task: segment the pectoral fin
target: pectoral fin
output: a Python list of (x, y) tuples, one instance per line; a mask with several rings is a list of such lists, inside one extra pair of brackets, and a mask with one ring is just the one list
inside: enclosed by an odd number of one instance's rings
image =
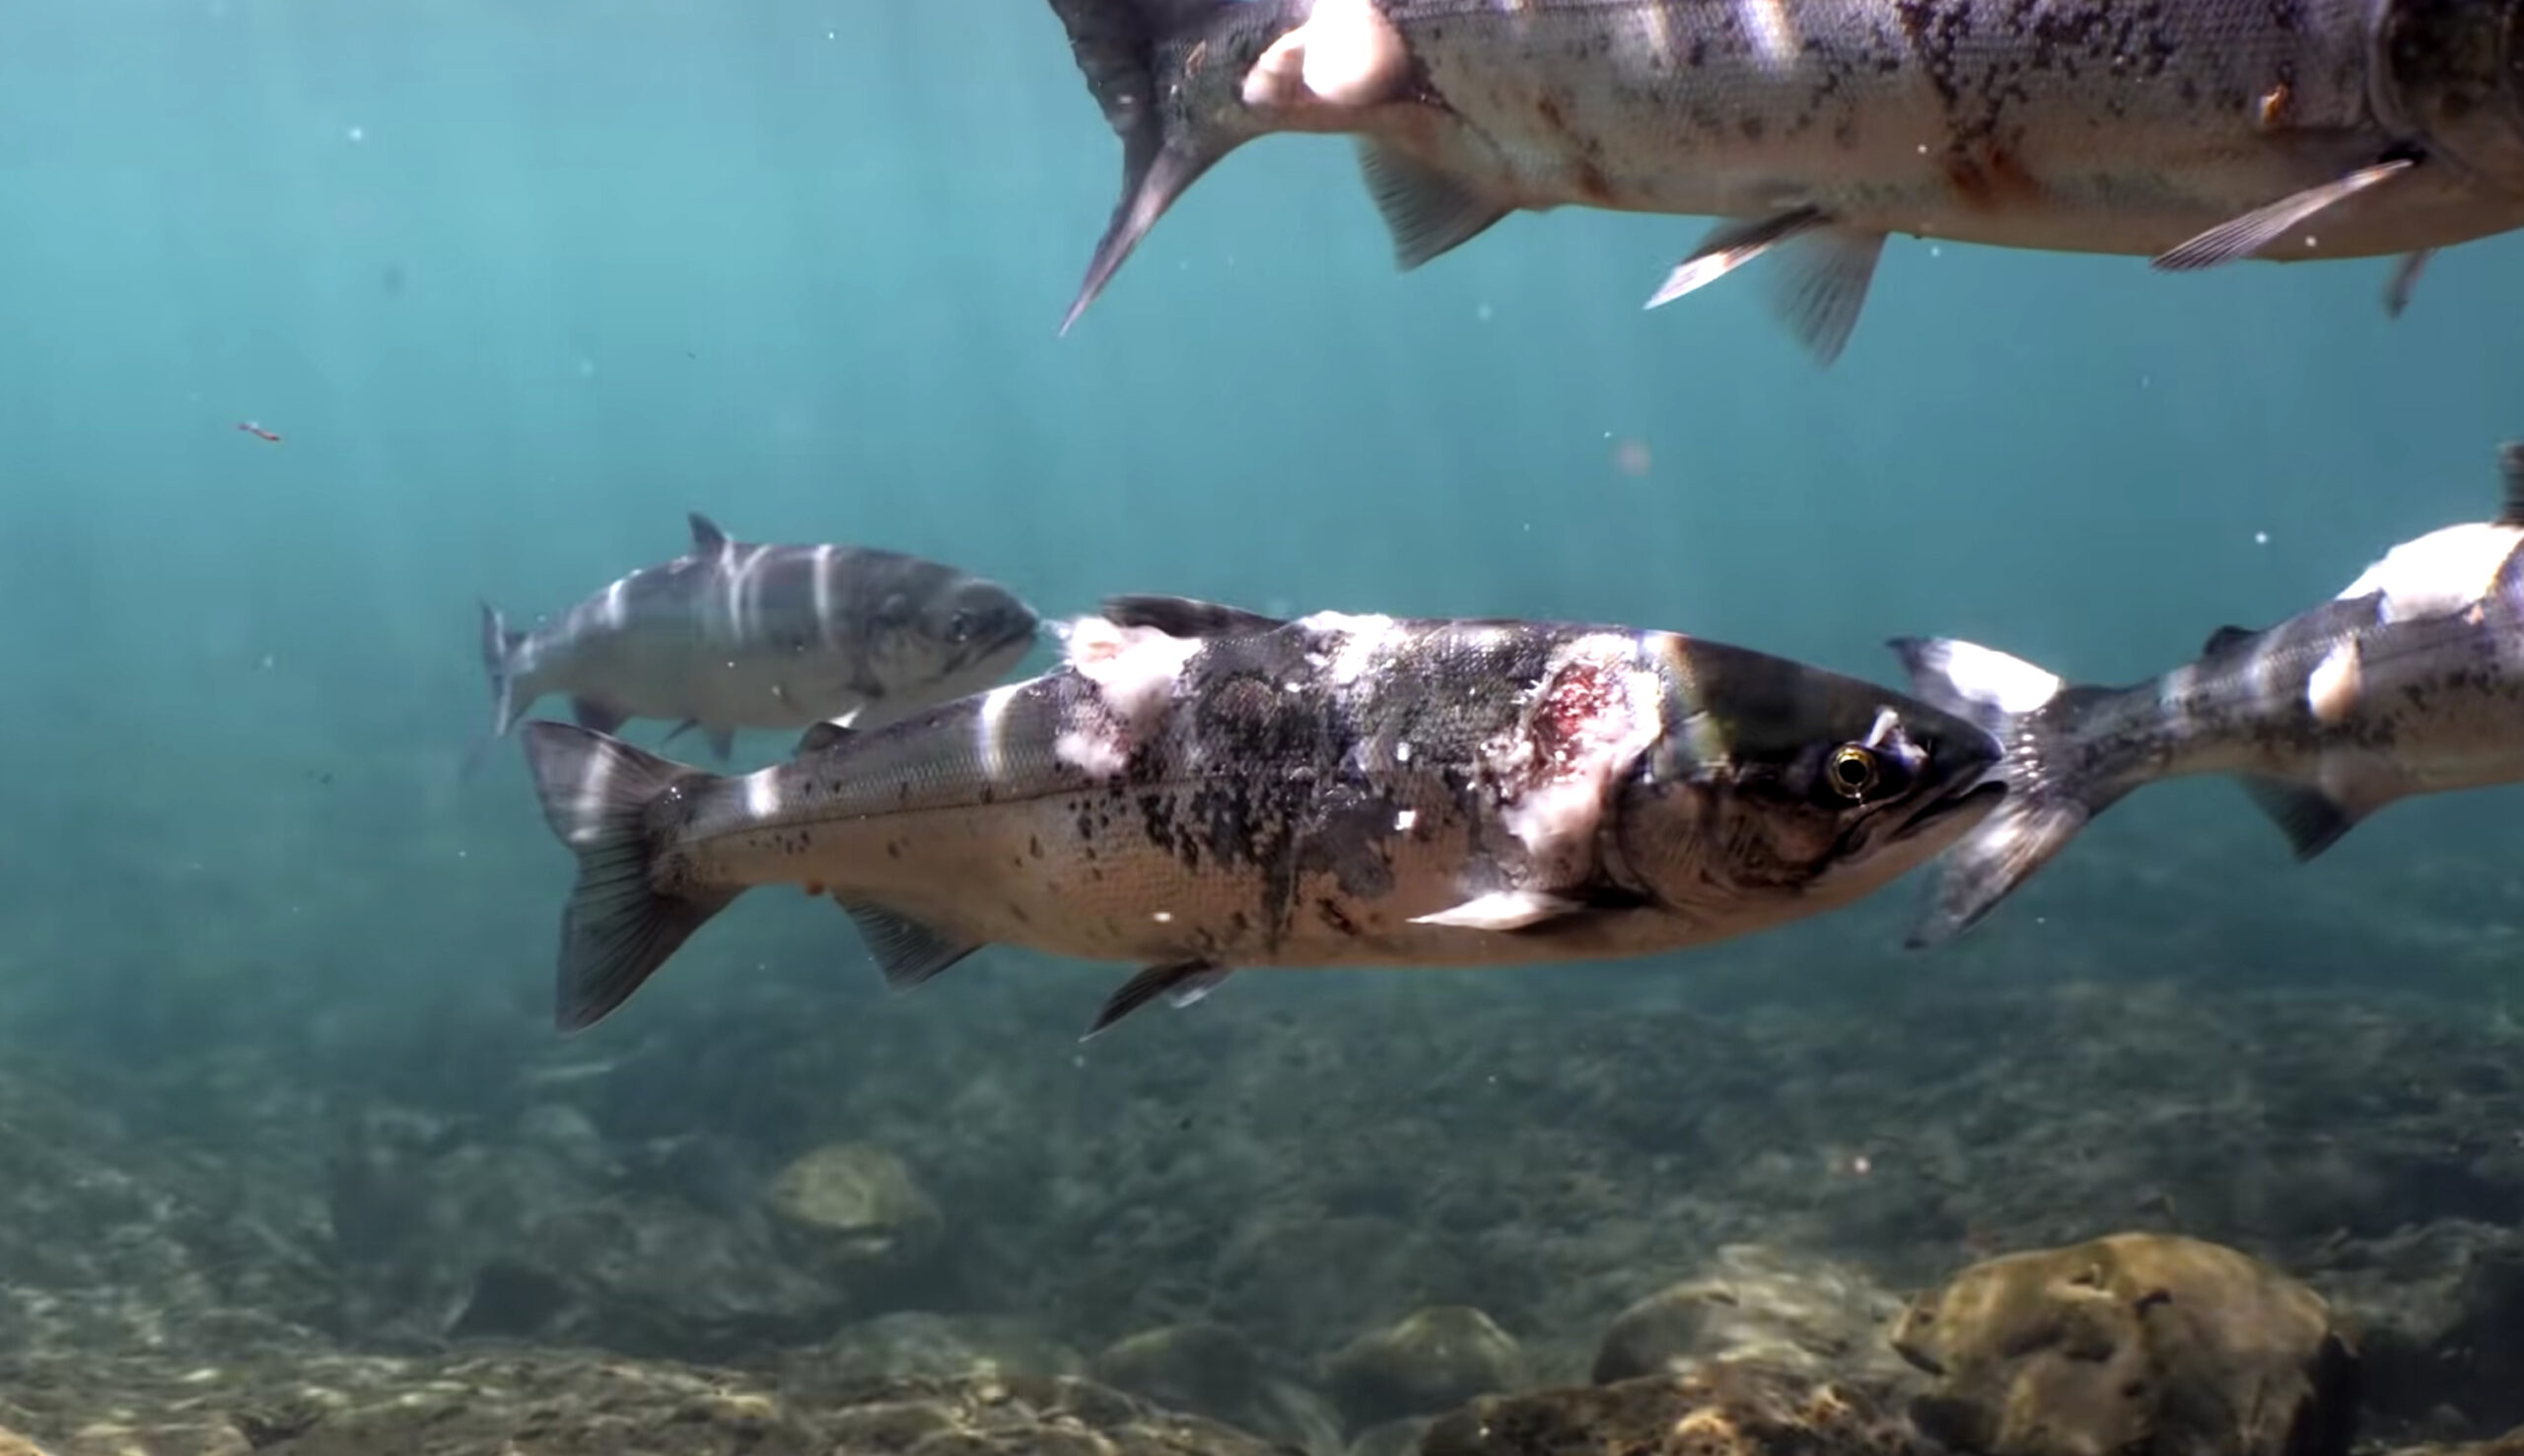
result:
[(905, 991), (926, 982), (981, 948), (981, 942), (963, 938), (872, 902), (847, 899), (836, 893), (835, 898), (852, 919), (890, 988)]
[(2161, 270), (2186, 271), (2212, 267), (2256, 255), (2321, 212), (2415, 169), (2416, 159), (2398, 158), (2354, 171), (2331, 182), (2309, 188), (2214, 227), (2156, 257), (2152, 265)]
[(1231, 968), (1204, 960), (1189, 960), (1152, 966), (1136, 974), (1106, 1000), (1082, 1041), (1093, 1038), (1138, 1008), (1161, 997), (1178, 1008), (1194, 1004), (1206, 996), (1231, 974)]
[(1837, 226), (1829, 214), (1809, 205), (1756, 221), (1720, 224), (1670, 275), (1646, 307), (1653, 309), (1700, 288), (1776, 248), (1781, 254), (1770, 293), (1773, 312), (1819, 363), (1828, 368), (1842, 353), (1861, 312), (1882, 248), (1884, 234)]
[(1486, 894), (1440, 912), (1414, 918), (1412, 923), (1501, 932), (1522, 930), (1586, 910), (1588, 906), (1578, 901), (1535, 890), (1507, 890)]
[(1699, 289), (1784, 243), (1828, 225), (1828, 217), (1819, 207), (1805, 206), (1763, 219), (1722, 223), (1712, 229), (1690, 254), (1678, 264), (1644, 307), (1652, 310)]
[(2388, 317), (2397, 318), (2406, 312), (2421, 274), (2436, 252), (2435, 248), (2424, 248), (2398, 257), (2383, 294), (2383, 302)]

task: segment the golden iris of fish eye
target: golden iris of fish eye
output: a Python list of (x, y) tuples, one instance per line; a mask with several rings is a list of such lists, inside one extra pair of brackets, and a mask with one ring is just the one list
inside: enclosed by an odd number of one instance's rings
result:
[(1880, 767), (1875, 754), (1865, 746), (1845, 744), (1833, 751), (1828, 763), (1828, 774), (1832, 787), (1844, 797), (1854, 799), (1860, 798), (1876, 787), (1880, 779)]

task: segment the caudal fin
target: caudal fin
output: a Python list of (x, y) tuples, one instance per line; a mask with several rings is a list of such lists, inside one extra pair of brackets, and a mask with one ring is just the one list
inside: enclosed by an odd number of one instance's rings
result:
[(494, 712), (490, 731), (472, 742), (458, 768), (459, 781), (471, 781), (492, 747), (513, 728), (525, 705), (518, 701), (515, 667), (516, 652), (526, 634), (507, 629), (502, 614), (486, 600), (481, 603), (480, 651), (494, 701)]
[(712, 774), (656, 756), (613, 738), (574, 725), (536, 720), (520, 730), (545, 819), (578, 858), (578, 876), (563, 917), (554, 1018), (560, 1031), (575, 1032), (596, 1023), (626, 1001), (693, 933), (740, 894), (742, 889), (660, 884), (656, 866), (666, 830), (653, 810), (671, 790), (701, 792), (720, 781)]
[(1915, 948), (1942, 942), (1970, 929), (2061, 851), (2087, 823), (2136, 787), (2126, 780), (2097, 778), (2083, 771), (2073, 752), (2073, 732), (2096, 702), (2113, 695), (2114, 689), (2070, 685), (2038, 666), (1994, 650), (1951, 639), (1894, 638), (1887, 644), (1902, 660), (1919, 698), (1978, 724), (1998, 737), (2005, 751), (1995, 773), (2007, 785), (2007, 794), (1981, 824), (1935, 862), (1928, 903), (1905, 942)]
[(1195, 91), (1186, 81), (1186, 60), (1213, 26), (1229, 11), (1277, 12), (1278, 0), (1051, 0), (1089, 89), (1124, 147), (1122, 191), (1060, 331), (1064, 334), (1097, 298), (1132, 251), (1164, 213), (1203, 173), (1250, 136), (1250, 132), (1201, 124), (1206, 116), (1224, 120), (1225, 113), (1206, 110), (1201, 102), (1217, 88)]

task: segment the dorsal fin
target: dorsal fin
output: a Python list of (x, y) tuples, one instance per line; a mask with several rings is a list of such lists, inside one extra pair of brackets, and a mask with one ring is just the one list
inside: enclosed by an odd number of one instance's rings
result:
[(2502, 482), (2501, 508), (2494, 523), (2504, 526), (2524, 527), (2524, 441), (2510, 441), (2501, 445), (2499, 453)]
[(2224, 625), (2215, 629), (2210, 633), (2202, 650), (2202, 656), (2215, 656), (2232, 650), (2260, 636), (2259, 631), (2234, 625)]
[(1151, 628), (1175, 638), (1203, 638), (1236, 636), (1270, 631), (1285, 625), (1285, 620), (1231, 606), (1189, 597), (1159, 594), (1123, 594), (1104, 597), (1099, 607), (1099, 615), (1118, 626)]
[(729, 539), (725, 532), (707, 517), (697, 512), (687, 514), (695, 553), (714, 552), (725, 546)]

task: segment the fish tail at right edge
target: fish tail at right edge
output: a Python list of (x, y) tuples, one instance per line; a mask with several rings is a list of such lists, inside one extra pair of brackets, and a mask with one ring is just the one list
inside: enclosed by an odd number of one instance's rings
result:
[(2006, 786), (2006, 795), (1985, 821), (1933, 863), (1928, 901), (1905, 943), (1914, 949), (1940, 943), (1971, 929), (2052, 859), (2090, 821), (2137, 786), (2124, 779), (2098, 779), (2079, 767), (2079, 755), (2068, 751), (2096, 704), (2119, 695), (2119, 689), (2071, 684), (2029, 662), (1976, 644), (1952, 639), (1903, 637), (1887, 642), (1908, 671), (1916, 696), (1978, 724), (1998, 738), (2004, 753), (1994, 772)]
[(646, 752), (611, 736), (570, 724), (535, 720), (519, 729), (543, 813), (552, 830), (577, 856), (577, 877), (562, 919), (555, 1009), (556, 1028), (566, 1033), (591, 1027), (624, 1003), (701, 927), (740, 894), (742, 889), (660, 884), (659, 860), (666, 838), (654, 810), (672, 790), (703, 793), (722, 781), (716, 775)]
[(1186, 80), (1187, 62), (1199, 40), (1227, 20), (1290, 8), (1290, 0), (1051, 0), (1089, 90), (1124, 146), (1122, 192), (1059, 332), (1065, 335), (1096, 298), (1157, 220), (1204, 173), (1249, 136), (1200, 125), (1203, 112)]

